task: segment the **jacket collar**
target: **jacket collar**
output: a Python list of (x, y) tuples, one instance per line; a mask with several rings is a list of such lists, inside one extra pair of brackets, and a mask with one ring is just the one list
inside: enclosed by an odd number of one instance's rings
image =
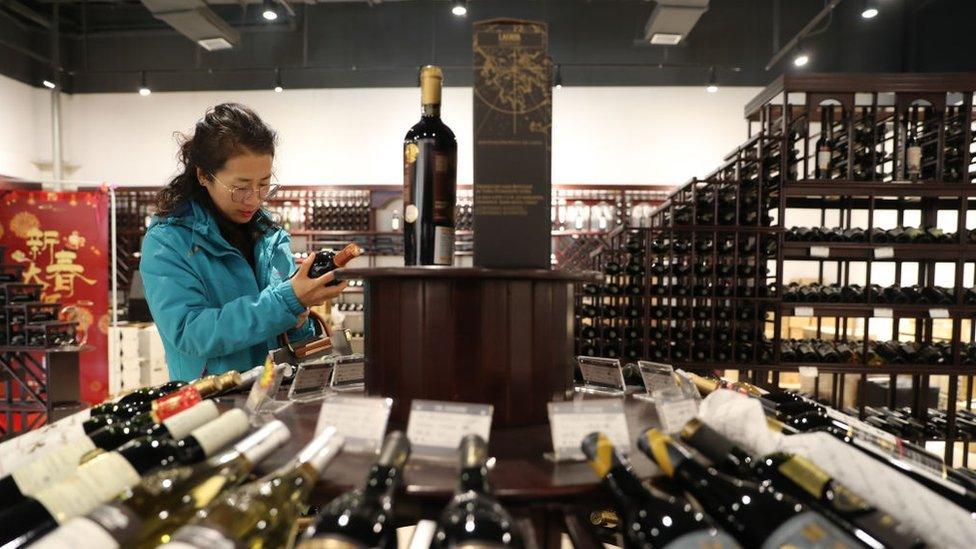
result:
[[(162, 218), (154, 216), (150, 226), (171, 224), (183, 226), (191, 230), (193, 234), (193, 246), (203, 248), (215, 255), (238, 254), (237, 250), (223, 238), (215, 219), (208, 209), (195, 200), (191, 200), (180, 205), (169, 215)], [(263, 234), (259, 242), (276, 241), (280, 238), (282, 230), (274, 226), (270, 213), (266, 209), (262, 208), (254, 215), (258, 216), (257, 225), (261, 230)]]

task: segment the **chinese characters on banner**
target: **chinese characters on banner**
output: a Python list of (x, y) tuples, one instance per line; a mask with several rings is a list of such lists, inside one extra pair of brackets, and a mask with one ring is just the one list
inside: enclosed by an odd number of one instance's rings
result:
[(79, 328), (87, 337), (87, 343), (94, 349), (80, 354), (80, 394), (83, 401), (96, 404), (107, 396), (107, 337), (109, 322), (108, 300), (109, 296), (108, 195), (101, 191), (57, 192), (26, 190), (0, 190), (0, 246), (5, 246), (7, 251), (1, 262), (22, 264), (24, 282), (43, 285), (43, 301), (76, 307)]

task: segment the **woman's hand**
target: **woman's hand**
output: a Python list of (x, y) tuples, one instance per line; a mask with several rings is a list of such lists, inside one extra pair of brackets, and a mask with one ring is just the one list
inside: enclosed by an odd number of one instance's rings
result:
[(315, 255), (313, 252), (302, 264), (291, 280), (292, 288), (301, 304), (306, 308), (318, 305), (336, 297), (349, 285), (347, 281), (334, 286), (326, 285), (334, 280), (334, 273), (330, 272), (318, 278), (308, 278), (308, 272), (314, 260)]

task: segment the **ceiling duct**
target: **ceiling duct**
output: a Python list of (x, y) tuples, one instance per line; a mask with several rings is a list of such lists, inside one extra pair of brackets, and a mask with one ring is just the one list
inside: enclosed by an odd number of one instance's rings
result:
[(174, 29), (208, 50), (228, 49), (240, 43), (240, 34), (214, 12), (201, 0), (142, 0), (143, 5), (157, 18), (167, 23)]
[(658, 0), (654, 9), (644, 29), (644, 39), (649, 43), (655, 45), (677, 45), (685, 39), (702, 15), (708, 10), (709, 0)]

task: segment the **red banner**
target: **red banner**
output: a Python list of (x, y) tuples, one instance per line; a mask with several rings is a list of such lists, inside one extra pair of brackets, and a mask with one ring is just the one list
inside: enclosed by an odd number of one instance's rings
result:
[(76, 307), (80, 329), (87, 337), (87, 343), (94, 348), (80, 355), (80, 393), (82, 400), (90, 404), (98, 403), (107, 396), (108, 358), (107, 337), (109, 322), (109, 284), (108, 194), (100, 191), (56, 192), (25, 190), (0, 190), (0, 246), (7, 247), (2, 262), (18, 264), (24, 267), (23, 282), (44, 285), (43, 301)]

